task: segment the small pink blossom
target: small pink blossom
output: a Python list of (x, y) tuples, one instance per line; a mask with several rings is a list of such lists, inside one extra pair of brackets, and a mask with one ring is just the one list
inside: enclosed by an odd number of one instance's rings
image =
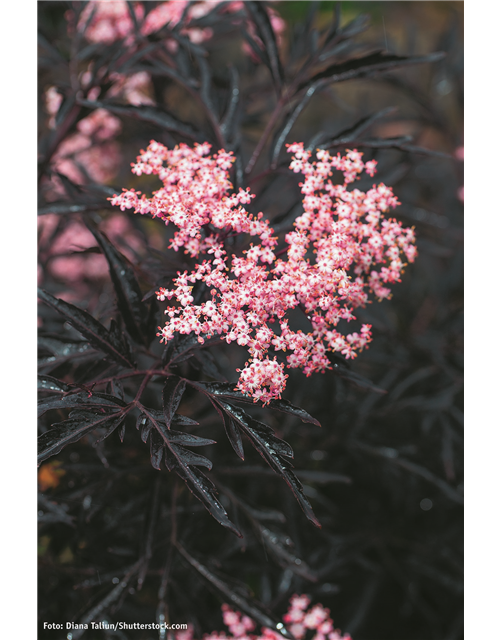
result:
[[(224, 0), (204, 0), (191, 4), (186, 0), (170, 0), (160, 3), (145, 15), (144, 3), (135, 1), (132, 6), (141, 34), (145, 36), (156, 33), (166, 26), (175, 27), (184, 15), (184, 25), (180, 33), (195, 44), (200, 44), (212, 38), (213, 30), (209, 27), (200, 28), (194, 25), (192, 21), (203, 17), (219, 5), (223, 5), (223, 11), (232, 14), (244, 10), (244, 2), (224, 2)], [(85, 30), (85, 36), (90, 42), (109, 44), (123, 38), (128, 46), (134, 45), (135, 28), (126, 0), (90, 0), (80, 16), (77, 27), (79, 31)], [(285, 23), (276, 11), (269, 7), (268, 11), (271, 24), (277, 38), (279, 46), (281, 42), (281, 35), (285, 28)], [(258, 45), (264, 47), (256, 34), (254, 24), (247, 20), (247, 28)], [(166, 35), (166, 47), (173, 52), (177, 50), (178, 42)], [(254, 51), (246, 43), (242, 46), (247, 54), (254, 57)]]
[[(306, 596), (293, 595), (291, 599), (288, 611), (283, 617), (283, 621), (297, 640), (303, 640), (308, 629), (315, 631), (314, 640), (352, 640), (349, 634), (342, 635), (339, 630), (334, 629), (329, 610), (318, 604), (308, 610), (310, 599)], [(224, 624), (229, 628), (230, 636), (223, 632), (214, 632), (203, 635), (203, 640), (282, 640), (283, 636), (276, 631), (268, 628), (262, 628), (260, 634), (250, 634), (257, 627), (250, 618), (224, 604), (222, 610)], [(190, 624), (187, 631), (175, 632), (176, 640), (194, 640), (194, 630)], [(308, 618), (308, 626), (297, 623), (290, 624), (290, 620), (296, 620), (302, 617)]]
[[(126, 38), (132, 34), (134, 30), (134, 25), (126, 0), (91, 0), (85, 7), (81, 14), (77, 27), (80, 32), (86, 27), (85, 36), (89, 42), (110, 44), (119, 39)], [(142, 21), (144, 14), (144, 9), (143, 4), (139, 2), (134, 2), (132, 7), (138, 21)]]

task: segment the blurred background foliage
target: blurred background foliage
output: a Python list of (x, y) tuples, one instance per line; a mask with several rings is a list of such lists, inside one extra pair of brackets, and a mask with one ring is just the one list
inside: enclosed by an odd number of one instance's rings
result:
[[(270, 527), (282, 536), (282, 545), (310, 566), (315, 581), (292, 569), (263, 543), (262, 530), (240, 542), (218, 526), (184, 487), (175, 488), (178, 522), (185, 544), (214, 568), (248, 585), (262, 602), (281, 615), (291, 593), (306, 593), (330, 608), (336, 625), (357, 640), (460, 640), (463, 636), (463, 305), (463, 2), (387, 2), (341, 2), (343, 25), (366, 12), (372, 26), (356, 38), (356, 43), (372, 45), (404, 56), (446, 51), (444, 60), (370, 78), (338, 84), (315, 96), (299, 118), (288, 139), (308, 141), (320, 130), (335, 136), (368, 115), (390, 106), (397, 110), (375, 123), (369, 134), (374, 140), (412, 135), (413, 150), (366, 147), (366, 157), (378, 159), (377, 180), (392, 186), (401, 203), (395, 217), (416, 228), (419, 256), (389, 299), (360, 311), (359, 318), (374, 325), (374, 342), (342, 376), (335, 370), (308, 378), (291, 370), (285, 396), (321, 421), (321, 429), (289, 417), (266, 415), (267, 422), (294, 448), (296, 469), (323, 528), (318, 531), (308, 524), (281, 480), (260, 465), (257, 454), (249, 450), (243, 467), (221, 435), (216, 416), (192, 394), (186, 393), (181, 409), (202, 422), (202, 435), (219, 441), (210, 451), (220, 491), (233, 518), (245, 518), (232, 501), (233, 492), (255, 508), (280, 509), (286, 520), (270, 515)], [(131, 583), (114, 606), (114, 620), (153, 621), (156, 612), (158, 587), (168, 553), (173, 478), (150, 469), (148, 453), (131, 430), (122, 445), (115, 436), (96, 450), (82, 440), (40, 467), (39, 619), (44, 620), (74, 620), (100, 600), (135, 561), (147, 529), (153, 493), (160, 506), (149, 570), (142, 588)], [(168, 604), (172, 622), (193, 621), (199, 634), (221, 628), (220, 601), (179, 559)], [(118, 139), (124, 161), (108, 187), (116, 190), (141, 184), (129, 171), (130, 162), (158, 133), (157, 127), (128, 119)], [(70, 47), (65, 18), (66, 2), (39, 2), (39, 28), (44, 37), (67, 58)], [(241, 53), (238, 38), (226, 36), (207, 45), (213, 69), (224, 67), (230, 54), (242, 70), (242, 86), (253, 87), (261, 71)], [(283, 182), (251, 186), (258, 194), (258, 207), (272, 219), (291, 206), (298, 195)], [(106, 273), (101, 279), (89, 281), (79, 305), (105, 316), (113, 302), (112, 286)], [(253, 95), (254, 116), (243, 122), (242, 148), (248, 156), (262, 131), (268, 98)], [(271, 2), (287, 23), (283, 50), (293, 41), (293, 29), (304, 23), (312, 2)], [(201, 117), (187, 96), (171, 84), (163, 91), (164, 107), (192, 122)], [(140, 236), (161, 252), (168, 241), (161, 224), (130, 215), (130, 223)], [(64, 79), (57, 67), (40, 66), (40, 134), (47, 128), (42, 92)], [(231, 381), (242, 356), (222, 347), (213, 353), (222, 372)], [(334, 2), (317, 2), (316, 27), (329, 23)], [(150, 254), (137, 256), (145, 289), (156, 285), (148, 280)], [(91, 638), (154, 638), (151, 632), (129, 632), (119, 635), (93, 633)], [(57, 295), (74, 285), (53, 277), (52, 286)], [(43, 318), (43, 330), (56, 330), (58, 326), (49, 314)]]

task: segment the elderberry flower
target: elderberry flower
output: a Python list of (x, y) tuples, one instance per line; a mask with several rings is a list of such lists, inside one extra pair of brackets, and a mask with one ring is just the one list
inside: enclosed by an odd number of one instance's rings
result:
[[(308, 630), (315, 631), (312, 640), (352, 640), (349, 634), (342, 635), (340, 631), (334, 628), (329, 609), (325, 608), (320, 604), (315, 605), (309, 609), (310, 600), (308, 596), (293, 595), (290, 600), (290, 604), (287, 612), (283, 617), (283, 621), (297, 640), (303, 640)], [(202, 640), (282, 640), (283, 636), (268, 628), (262, 628), (260, 634), (251, 633), (256, 627), (255, 622), (248, 617), (230, 608), (226, 603), (222, 605), (223, 622), (229, 630), (230, 636), (223, 632), (213, 632), (204, 636)], [(193, 640), (194, 628), (189, 624), (188, 630), (175, 633), (176, 640)]]
[[(152, 140), (146, 151), (142, 151), (131, 168), (134, 174), (157, 175), (163, 186), (150, 197), (130, 189), (110, 199), (122, 210), (133, 209), (135, 213), (148, 214), (176, 227), (170, 248), (183, 251), (198, 261), (192, 272), (177, 273), (172, 289), (161, 288), (156, 294), (160, 300), (171, 299), (175, 303), (167, 309), (168, 320), (158, 334), (167, 343), (176, 333), (197, 335), (201, 343), (203, 335), (216, 336), (246, 348), (251, 358), (240, 372), (237, 389), (263, 404), (281, 396), (286, 384), (285, 367), (302, 369), (306, 376), (332, 368), (328, 353), (338, 352), (352, 359), (371, 342), (371, 325), (363, 324), (358, 331), (346, 332), (337, 329), (340, 322), (357, 320), (353, 310), (369, 303), (371, 294), (380, 300), (391, 295), (390, 285), (399, 281), (405, 266), (416, 258), (414, 230), (383, 214), (400, 204), (391, 189), (383, 184), (375, 185), (366, 192), (347, 187), (365, 172), (372, 176), (376, 169), (376, 161), (363, 162), (361, 153), (354, 149), (332, 156), (327, 150), (307, 151), (300, 142), (288, 145), (288, 152), (292, 154), (290, 169), (305, 176), (300, 185), (303, 196), (303, 210), (284, 239), (283, 259), (276, 252), (278, 240), (263, 213), (251, 214), (245, 207), (254, 197), (249, 190), (234, 192), (229, 173), (235, 156), (223, 149), (210, 156), (210, 144), (179, 145), (172, 149)], [(224, 239), (231, 233), (252, 238), (249, 247), (237, 256), (227, 252)], [(311, 329), (307, 332), (290, 330), (286, 313), (297, 307), (307, 316)], [(195, 305), (191, 290), (196, 282), (205, 283), (212, 299)], [(333, 184), (330, 178), (335, 170), (343, 173), (344, 184)], [(285, 352), (286, 364), (268, 356), (277, 351)]]

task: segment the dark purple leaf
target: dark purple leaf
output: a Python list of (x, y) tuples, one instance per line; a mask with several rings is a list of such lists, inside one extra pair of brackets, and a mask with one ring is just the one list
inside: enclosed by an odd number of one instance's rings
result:
[[(175, 414), (172, 419), (171, 424), (177, 426), (198, 426), (200, 423), (186, 416)], [(163, 411), (153, 410), (155, 409), (148, 409), (148, 414), (152, 416), (156, 421), (165, 424), (165, 417)]]
[(234, 66), (230, 66), (231, 81), (230, 96), (229, 103), (221, 123), (221, 130), (224, 136), (230, 141), (234, 136), (234, 128), (235, 128), (237, 108), (240, 100), (240, 93), (238, 72)]
[(247, 43), (250, 47), (256, 59), (260, 62), (270, 66), (270, 64), (266, 52), (261, 49), (257, 44), (254, 38), (243, 28), (242, 34), (245, 39)]
[(300, 101), (291, 112), (282, 130), (279, 134), (275, 143), (274, 142), (271, 162), (271, 166), (275, 167), (277, 165), (281, 149), (290, 131), (294, 125), (297, 119), (316, 91), (319, 87), (321, 83), (314, 83), (309, 88)]
[(60, 397), (59, 395), (47, 398), (41, 399), (38, 404), (38, 415), (41, 416), (47, 411), (54, 409), (84, 407), (89, 407), (115, 409), (125, 407), (126, 403), (117, 397), (101, 393), (89, 393), (84, 391)]
[(57, 338), (50, 336), (39, 335), (38, 340), (38, 346), (57, 356), (65, 358), (90, 351), (93, 351), (92, 347), (86, 341), (72, 342), (63, 341)]
[[(361, 14), (343, 27), (338, 35), (340, 39), (346, 39), (351, 38), (358, 34), (363, 32), (369, 27), (371, 19), (368, 14)], [(328, 41), (337, 40), (335, 37), (335, 33), (331, 33), (327, 39)], [(336, 14), (335, 18), (336, 18), (335, 22), (339, 25), (337, 21), (340, 16)]]
[(55, 297), (43, 290), (38, 289), (38, 295), (40, 299), (57, 311), (96, 348), (106, 353), (116, 361), (128, 368), (134, 368), (127, 351), (125, 345), (118, 341), (104, 326), (85, 311), (76, 307), (73, 305)]
[(245, 2), (245, 7), (255, 25), (257, 33), (265, 47), (266, 54), (273, 79), (277, 92), (279, 93), (284, 82), (284, 73), (279, 54), (275, 34), (264, 3), (251, 0)]
[(233, 418), (250, 440), (255, 448), (274, 471), (283, 477), (292, 491), (308, 519), (317, 527), (321, 527), (305, 495), (301, 484), (290, 468), (291, 464), (287, 459), (293, 452), (289, 445), (272, 434), (271, 428), (254, 419), (241, 409), (217, 398), (217, 403), (229, 416)]
[(186, 484), (188, 488), (202, 503), (209, 512), (220, 524), (234, 533), (239, 537), (243, 537), (241, 533), (238, 529), (229, 519), (226, 511), (216, 496), (216, 491), (212, 482), (196, 467), (188, 467), (175, 465), (175, 471), (183, 480)]
[(216, 444), (216, 441), (209, 439), (197, 436), (189, 433), (177, 431), (170, 429), (168, 433), (168, 438), (171, 443), (186, 446), (193, 446), (191, 447), (204, 446), (214, 444)]
[(116, 292), (118, 309), (122, 316), (126, 327), (131, 337), (139, 343), (147, 344), (147, 332), (146, 323), (148, 312), (146, 305), (142, 301), (142, 294), (134, 272), (133, 268), (125, 257), (110, 243), (109, 239), (92, 224), (87, 221), (87, 226), (96, 239), (108, 263), (111, 278)]
[(170, 443), (169, 450), (173, 453), (177, 460), (182, 460), (182, 465), (187, 467), (188, 466), (202, 466), (210, 470), (212, 469), (212, 462), (206, 457), (194, 452), (188, 450), (182, 447), (172, 443)]
[(136, 424), (136, 428), (140, 430), (141, 434), (141, 438), (144, 443), (146, 443), (152, 428), (153, 428), (153, 425), (146, 415), (140, 414), (137, 420)]
[[(209, 396), (230, 398), (237, 401), (246, 403), (255, 404), (252, 398), (241, 393), (232, 383), (218, 382), (197, 382), (192, 384)], [(265, 405), (270, 408), (299, 417), (303, 422), (313, 424), (317, 426), (321, 426), (319, 422), (304, 410), (292, 404), (288, 401), (283, 399), (276, 399)]]
[(244, 460), (244, 453), (243, 444), (240, 432), (233, 420), (221, 407), (213, 398), (209, 396), (211, 402), (223, 421), (226, 433), (233, 449), (240, 459)]
[[(213, 517), (222, 525), (241, 537), (241, 533), (229, 519), (226, 511), (217, 498), (214, 484), (196, 467), (199, 465), (211, 468), (211, 462), (206, 458), (183, 448), (174, 442), (182, 439), (177, 432), (173, 432), (173, 439), (171, 439), (172, 432), (168, 429), (165, 423), (165, 418), (162, 413), (154, 410), (143, 408), (143, 414), (152, 427), (151, 439), (155, 438), (153, 463), (157, 463), (159, 455), (158, 443), (161, 439), (165, 458), (165, 464), (168, 470), (174, 470), (181, 477), (195, 497), (199, 499)], [(195, 440), (195, 446), (200, 446), (201, 442)], [(184, 434), (185, 438), (189, 440), (189, 434)], [(193, 443), (186, 442), (191, 447)]]
[(348, 143), (359, 138), (359, 136), (378, 120), (384, 117), (396, 113), (396, 107), (388, 107), (361, 119), (349, 128), (343, 130), (334, 136), (327, 136), (323, 133), (314, 137), (308, 146), (311, 149), (317, 146), (324, 148), (329, 148), (329, 145), (334, 145), (342, 143)]
[(151, 463), (154, 468), (161, 471), (161, 461), (163, 456), (164, 448), (164, 443), (161, 437), (153, 430), (150, 437), (150, 443)]
[(168, 377), (162, 391), (163, 407), (163, 412), (167, 428), (170, 428), (174, 416), (177, 410), (186, 387), (186, 381), (175, 375), (173, 375)]
[(58, 453), (67, 445), (77, 441), (87, 434), (96, 429), (101, 428), (106, 429), (106, 434), (108, 435), (123, 423), (126, 414), (122, 411), (116, 412), (112, 414), (96, 414), (89, 411), (78, 410), (71, 413), (69, 419), (62, 422), (53, 424), (51, 429), (38, 437), (38, 464), (50, 457)]
[(38, 375), (38, 390), (44, 390), (53, 391), (62, 393), (70, 391), (70, 387), (66, 383), (55, 378), (51, 376), (45, 375)]
[(359, 58), (342, 63), (331, 65), (322, 71), (316, 74), (306, 82), (302, 83), (299, 90), (316, 82), (321, 81), (326, 84), (334, 83), (348, 80), (356, 78), (366, 77), (378, 72), (395, 70), (405, 66), (416, 64), (435, 62), (442, 59), (446, 54), (438, 52), (422, 56), (415, 56), (411, 57), (399, 56), (392, 54), (385, 54), (379, 51)]
[(196, 560), (177, 542), (177, 548), (181, 554), (187, 561), (215, 590), (222, 599), (232, 607), (244, 613), (259, 625), (271, 629), (277, 633), (290, 640), (294, 640), (293, 636), (286, 628), (279, 618), (273, 614), (261, 603), (251, 596), (247, 586), (243, 584), (236, 586), (233, 581), (229, 582), (215, 574), (202, 564)]
[(240, 432), (234, 421), (230, 416), (223, 412), (223, 418), (225, 430), (230, 443), (234, 450), (241, 460), (244, 460), (244, 451), (243, 444)]

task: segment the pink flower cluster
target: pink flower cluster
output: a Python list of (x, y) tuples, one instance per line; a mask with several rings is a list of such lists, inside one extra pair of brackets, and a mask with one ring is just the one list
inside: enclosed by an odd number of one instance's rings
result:
[[(280, 396), (286, 384), (285, 364), (269, 357), (269, 352), (285, 351), (288, 368), (301, 368), (307, 376), (331, 368), (327, 352), (340, 352), (347, 358), (354, 358), (371, 340), (371, 325), (362, 325), (359, 332), (344, 334), (336, 328), (342, 320), (355, 320), (353, 309), (368, 304), (370, 292), (380, 299), (390, 297), (389, 284), (399, 281), (406, 262), (415, 260), (414, 231), (393, 219), (385, 219), (383, 213), (396, 206), (398, 202), (391, 189), (381, 183), (366, 192), (347, 188), (364, 170), (373, 177), (376, 161), (363, 163), (362, 154), (354, 150), (334, 156), (324, 150), (317, 150), (315, 156), (300, 143), (289, 145), (287, 150), (293, 154), (290, 169), (305, 176), (301, 186), (304, 211), (285, 238), (286, 246), (277, 254), (278, 239), (262, 213), (250, 214), (245, 207), (254, 197), (248, 189), (234, 192), (228, 174), (235, 157), (223, 150), (209, 156), (210, 144), (198, 144), (191, 148), (183, 143), (171, 150), (152, 140), (146, 151), (142, 151), (132, 169), (134, 174), (156, 174), (164, 185), (149, 198), (131, 188), (110, 200), (122, 210), (133, 209), (135, 213), (149, 214), (177, 227), (170, 246), (176, 251), (180, 249), (198, 261), (193, 270), (178, 273), (172, 289), (161, 288), (157, 293), (159, 300), (174, 300), (177, 304), (166, 309), (168, 320), (158, 335), (167, 343), (176, 333), (197, 335), (200, 343), (207, 337), (216, 335), (245, 347), (251, 357), (239, 375), (238, 388), (245, 394), (265, 403)], [(312, 328), (308, 333), (290, 328), (287, 312), (296, 308), (305, 314)], [(228, 253), (225, 240), (243, 234), (249, 236), (250, 246), (239, 254)], [(210, 293), (210, 300), (195, 305), (192, 290), (195, 282), (204, 282)], [(335, 170), (344, 174), (344, 184), (333, 184), (330, 178)]]
[[(351, 640), (350, 634), (342, 635), (340, 631), (335, 629), (328, 609), (319, 604), (309, 608), (311, 600), (307, 595), (294, 595), (290, 600), (290, 605), (288, 611), (283, 617), (283, 622), (297, 640), (303, 640), (308, 630), (315, 631), (310, 640)], [(257, 625), (249, 617), (231, 609), (226, 603), (222, 608), (224, 624), (229, 628), (230, 636), (223, 632), (213, 632), (204, 636), (204, 640), (284, 640), (280, 634), (268, 628), (262, 628), (260, 635), (251, 634)], [(193, 630), (190, 626), (187, 631), (175, 633), (176, 640), (193, 640)]]
[[(133, 9), (142, 35), (146, 36), (158, 31), (167, 24), (171, 27), (177, 26), (187, 8), (185, 19), (186, 25), (180, 33), (196, 45), (211, 38), (213, 34), (212, 29), (208, 27), (200, 28), (190, 25), (190, 21), (204, 17), (217, 6), (223, 3), (223, 0), (203, 0), (193, 3), (186, 0), (171, 0), (159, 4), (146, 15), (143, 4), (139, 2), (133, 2)], [(91, 0), (82, 12), (77, 27), (81, 32), (90, 19), (85, 35), (88, 40), (95, 43), (101, 42), (108, 44), (123, 38), (128, 45), (132, 42), (134, 31), (134, 26), (126, 0)], [(272, 26), (278, 36), (285, 29), (285, 23), (274, 10), (270, 9), (269, 13)], [(244, 3), (240, 1), (233, 1), (224, 4), (223, 12), (234, 13), (244, 9)], [(177, 50), (177, 43), (170, 39), (167, 47), (172, 51)], [(253, 26), (249, 25), (250, 30), (254, 38)], [(252, 52), (248, 47), (247, 53)]]
[[(134, 32), (134, 24), (128, 8), (126, 0), (91, 0), (85, 7), (80, 16), (77, 27), (78, 31), (83, 31), (86, 25), (85, 36), (89, 42), (111, 44), (117, 40), (125, 38)], [(132, 6), (137, 20), (142, 20), (144, 17), (144, 8), (142, 2), (134, 2)]]
[(291, 597), (289, 611), (282, 617), (287, 627), (297, 640), (303, 640), (308, 630), (316, 631), (311, 640), (352, 640), (349, 634), (341, 635), (340, 631), (335, 629), (328, 609), (319, 604), (309, 607), (311, 601), (309, 597), (305, 595), (295, 595)]

